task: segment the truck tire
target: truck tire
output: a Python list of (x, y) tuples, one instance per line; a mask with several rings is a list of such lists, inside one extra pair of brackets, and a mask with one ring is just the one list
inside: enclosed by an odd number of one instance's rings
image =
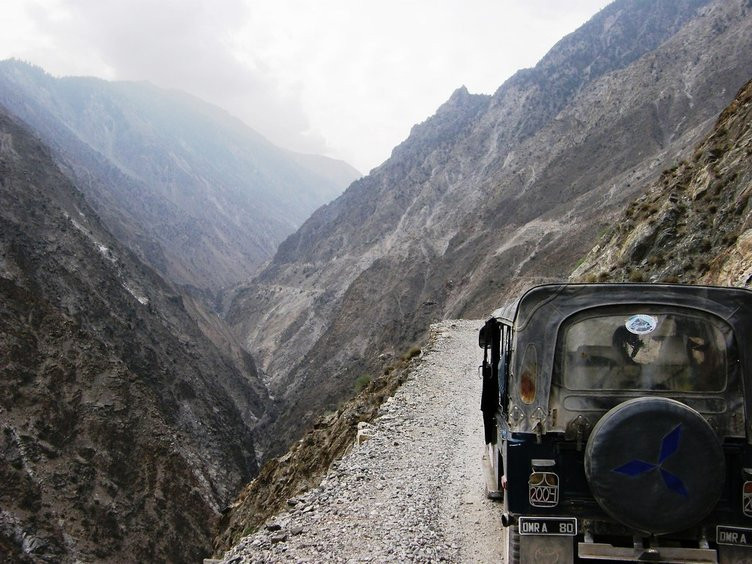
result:
[(671, 399), (656, 397), (643, 397), (624, 402), (607, 412), (594, 428), (587, 442), (584, 462), (587, 479), (596, 501), (615, 520), (635, 530), (651, 534), (664, 534), (684, 530), (700, 522), (717, 505), (725, 480), (725, 457), (717, 435), (701, 414), (686, 405)]

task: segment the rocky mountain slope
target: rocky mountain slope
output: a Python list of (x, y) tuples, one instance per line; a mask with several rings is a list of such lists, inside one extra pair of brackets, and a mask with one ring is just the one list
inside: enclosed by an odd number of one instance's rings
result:
[(752, 212), (748, 203), (752, 192), (752, 80), (740, 90), (736, 97), (721, 115), (711, 133), (686, 160), (664, 172), (658, 180), (650, 185), (646, 193), (632, 202), (572, 275), (574, 280), (677, 282), (750, 287), (752, 283)]
[(38, 68), (15, 60), (0, 61), (0, 104), (31, 126), (50, 147), (111, 231), (168, 280), (212, 294), (225, 287), (247, 279), (314, 210), (338, 195), (360, 174), (346, 163), (312, 155), (300, 155), (279, 149), (226, 112), (180, 92), (162, 90), (147, 83), (109, 82), (91, 78), (54, 78)]
[(248, 355), (231, 358), (210, 342), (188, 312), (194, 306), (111, 236), (81, 195), (55, 165), (50, 150), (4, 110), (0, 111), (0, 394), (0, 562), (197, 561), (210, 550), (212, 531), (226, 502), (258, 471), (253, 425), (264, 413), (267, 396)]
[(745, 0), (683, 0), (679, 2), (618, 0), (555, 46), (534, 68), (518, 72), (492, 96), (471, 95), (462, 87), (427, 121), (418, 125), (383, 165), (353, 184), (340, 198), (320, 209), (281, 245), (270, 266), (228, 300), (227, 317), (263, 369), (282, 412), (273, 436), (294, 437), (322, 408), (333, 407), (351, 391), (354, 379), (381, 370), (384, 355), (396, 355), (423, 335), (430, 322), (440, 319), (486, 314), (510, 293), (536, 279), (565, 278), (615, 214), (666, 166), (671, 166), (701, 138), (737, 90), (752, 74), (752, 5)]
[[(477, 447), (482, 446), (477, 381), (471, 374), (480, 361), (474, 339), (481, 322), (445, 322), (435, 325), (423, 354), (411, 363), (406, 385), (384, 403), (371, 424), (357, 424), (357, 420), (370, 420), (373, 412), (354, 412), (354, 406), (380, 397), (367, 389), (335, 414), (319, 419), (314, 429), (282, 457), (267, 464), (257, 479), (248, 486), (223, 521), (224, 528), (216, 543), (227, 562), (264, 561), (314, 558), (323, 553), (329, 559), (354, 559), (364, 550), (414, 559), (420, 560), (438, 556), (461, 561), (498, 561), (498, 555), (478, 553), (499, 547), (502, 532), (494, 509), (487, 514), (497, 520), (496, 528), (487, 528), (486, 513), (478, 506), (460, 507), (471, 498), (467, 492), (480, 482)], [(748, 82), (721, 114), (712, 130), (695, 148), (690, 158), (666, 170), (617, 216), (612, 227), (572, 273), (571, 281), (640, 281), (752, 286), (752, 211), (748, 202), (752, 187), (752, 81)], [(402, 536), (408, 516), (422, 508), (424, 484), (430, 483), (431, 467), (442, 465), (441, 451), (475, 423), (478, 427), (469, 435), (477, 439), (452, 450), (452, 465), (433, 480), (465, 489), (464, 496), (451, 490), (451, 497), (461, 505), (445, 511), (446, 503), (434, 503), (423, 509), (434, 533), (446, 533), (440, 523), (451, 520), (451, 532), (461, 533), (453, 552), (435, 538), (423, 546), (425, 527), (414, 527), (407, 538)], [(318, 453), (337, 448), (340, 453), (350, 452), (340, 459), (330, 458), (311, 470), (312, 453), (304, 450), (313, 443)], [(456, 379), (457, 389), (436, 391), (450, 373), (461, 374), (463, 362), (467, 375)], [(431, 413), (430, 434), (412, 424), (422, 419), (421, 409)], [(371, 440), (363, 445), (353, 444), (356, 427)], [(367, 533), (352, 535), (364, 518), (368, 519)], [(481, 522), (487, 533), (468, 543)], [(451, 437), (441, 436), (448, 421), (455, 424)], [(449, 398), (457, 411), (448, 415), (444, 399)], [(431, 452), (431, 456), (412, 461), (415, 452)], [(454, 482), (446, 477), (461, 472), (465, 481)], [(416, 446), (423, 440), (436, 440), (434, 447)], [(396, 523), (390, 508), (402, 508)], [(475, 527), (461, 526), (476, 519)]]

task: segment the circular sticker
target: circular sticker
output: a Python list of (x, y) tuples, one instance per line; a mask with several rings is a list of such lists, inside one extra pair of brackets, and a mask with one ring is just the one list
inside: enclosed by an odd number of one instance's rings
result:
[(656, 318), (645, 314), (638, 314), (630, 317), (625, 324), (626, 328), (633, 334), (641, 335), (651, 333), (656, 329), (658, 322)]

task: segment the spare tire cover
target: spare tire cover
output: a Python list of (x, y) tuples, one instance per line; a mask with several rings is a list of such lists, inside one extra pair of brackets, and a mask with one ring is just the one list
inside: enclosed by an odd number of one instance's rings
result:
[(698, 523), (714, 508), (721, 494), (725, 479), (725, 464), (723, 451), (717, 436), (703, 416), (693, 409), (675, 400), (655, 397), (645, 397), (626, 401), (607, 412), (594, 428), (587, 442), (584, 461), (586, 476), (596, 501), (614, 519), (638, 531), (660, 534), (684, 530)]

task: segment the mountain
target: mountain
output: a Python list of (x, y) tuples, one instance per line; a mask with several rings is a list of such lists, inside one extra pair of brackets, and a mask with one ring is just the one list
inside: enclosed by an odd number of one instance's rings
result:
[(424, 335), (429, 323), (440, 319), (485, 316), (509, 295), (537, 280), (565, 279), (602, 231), (646, 183), (684, 156), (709, 128), (736, 91), (752, 74), (752, 5), (747, 0), (617, 0), (555, 46), (534, 68), (519, 71), (491, 96), (473, 95), (460, 87), (432, 117), (413, 128), (408, 139), (396, 148), (387, 162), (351, 185), (343, 195), (320, 209), (280, 246), (272, 262), (251, 281), (228, 297), (226, 317), (260, 365), (283, 414), (275, 424), (273, 436), (290, 439), (322, 409), (336, 407), (360, 375), (382, 371), (385, 357), (395, 356)]
[(224, 111), (181, 92), (160, 89), (148, 83), (112, 82), (91, 78), (55, 78), (36, 67), (14, 60), (0, 61), (0, 104), (29, 125), (49, 146), (113, 234), (170, 281), (212, 296), (221, 288), (246, 280), (272, 255), (281, 241), (298, 227), (314, 210), (339, 194), (360, 174), (347, 164), (320, 156), (298, 154), (280, 149)]
[[(613, 224), (572, 275), (572, 282), (621, 282), (636, 281), (697, 283), (751, 287), (752, 281), (752, 211), (749, 204), (752, 177), (752, 80), (748, 81), (722, 113), (709, 133), (685, 161), (665, 171), (619, 214)], [(439, 405), (447, 394), (433, 393), (404, 403), (406, 419), (395, 426), (396, 407), (402, 394), (412, 393), (404, 388), (386, 402), (397, 382), (392, 382), (388, 390), (373, 385), (396, 377), (395, 370), (383, 375), (340, 409), (318, 419), (312, 429), (283, 456), (267, 463), (256, 479), (247, 486), (223, 518), (223, 527), (216, 541), (217, 555), (228, 561), (239, 555), (258, 560), (283, 547), (286, 558), (316, 544), (320, 545), (327, 534), (316, 516), (306, 523), (309, 516), (321, 511), (321, 504), (307, 512), (301, 511), (324, 491), (323, 505), (337, 506), (337, 483), (340, 478), (352, 479), (352, 472), (342, 471), (349, 458), (364, 450), (352, 447), (357, 431), (370, 441), (391, 426), (404, 435), (405, 426), (416, 420), (415, 409), (429, 410), (436, 424), (457, 417), (457, 406), (465, 397), (474, 403), (480, 395), (475, 383), (461, 380), (473, 365), (459, 366), (463, 358), (472, 362), (473, 351), (466, 342), (449, 347), (435, 345), (454, 332), (473, 330), (466, 338), (474, 338), (482, 322), (447, 321), (432, 327), (428, 345), (416, 361), (405, 366), (402, 370), (430, 370), (423, 384), (439, 386), (440, 374), (455, 374), (460, 386), (447, 404), (455, 411), (445, 414)], [(430, 484), (423, 473), (404, 460), (397, 464), (390, 458), (400, 442), (381, 441), (386, 450), (375, 457), (371, 449), (364, 455), (377, 466), (375, 473), (386, 488), (393, 484), (384, 477), (396, 468), (408, 468), (411, 475), (402, 479), (420, 476), (419, 484)], [(353, 519), (366, 513), (348, 508), (345, 512), (337, 511), (335, 530), (341, 539), (353, 525)], [(264, 530), (261, 525), (271, 522), (281, 525), (281, 532)], [(386, 412), (373, 425), (353, 424)], [(400, 488), (413, 500), (413, 489), (397, 482)], [(299, 530), (305, 530), (309, 537), (297, 545)], [(356, 538), (350, 549), (354, 551), (363, 544)], [(462, 436), (453, 420), (453, 437)], [(273, 541), (286, 533), (288, 538), (279, 544)], [(434, 358), (437, 350), (448, 357), (443, 359)], [(393, 551), (394, 539), (389, 537), (388, 548)], [(408, 377), (398, 369), (399, 381)], [(474, 511), (471, 518), (477, 524), (478, 513)], [(409, 453), (417, 451), (411, 441)]]
[(197, 561), (210, 552), (213, 529), (229, 499), (258, 471), (254, 426), (265, 413), (268, 398), (247, 352), (231, 358), (232, 338), (218, 330), (213, 336), (223, 349), (205, 336), (212, 321), (206, 318), (203, 330), (194, 320), (199, 310), (111, 235), (78, 190), (56, 166), (52, 152), (19, 121), (0, 108), (0, 436), (0, 561), (26, 562), (157, 561)]
[(571, 276), (577, 281), (640, 281), (721, 285), (748, 287), (752, 286), (752, 211), (748, 203), (752, 191), (752, 82), (748, 81), (720, 116), (712, 131), (686, 160), (667, 170), (638, 198), (633, 200)]

